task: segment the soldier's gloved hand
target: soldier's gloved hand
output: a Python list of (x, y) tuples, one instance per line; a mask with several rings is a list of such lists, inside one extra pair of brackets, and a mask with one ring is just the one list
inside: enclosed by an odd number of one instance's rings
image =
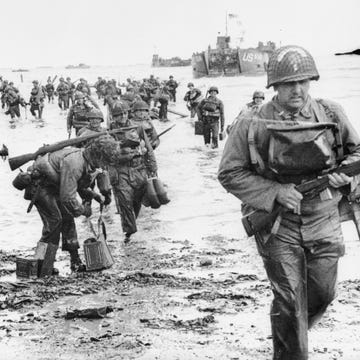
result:
[(84, 204), (84, 208), (83, 215), (88, 218), (92, 215), (92, 213), (91, 204), (89, 202), (85, 202)]
[(276, 200), (283, 206), (288, 209), (293, 210), (298, 213), (300, 208), (300, 203), (303, 198), (302, 194), (295, 189), (295, 185), (293, 184), (285, 184), (280, 188), (276, 196)]
[(336, 174), (338, 173), (328, 174), (329, 181), (329, 185), (335, 188), (338, 188), (349, 184), (352, 182), (353, 178), (346, 175), (342, 173)]

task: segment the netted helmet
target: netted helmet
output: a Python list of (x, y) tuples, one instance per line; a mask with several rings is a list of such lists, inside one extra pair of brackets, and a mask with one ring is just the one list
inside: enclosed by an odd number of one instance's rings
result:
[(285, 46), (278, 49), (271, 54), (267, 68), (267, 77), (268, 79), (267, 88), (280, 83), (298, 81), (309, 79), (310, 80), (319, 80), (319, 75), (313, 58), (309, 52), (300, 46), (291, 45), (289, 46)]
[(102, 119), (100, 120), (104, 121), (103, 113), (98, 109), (94, 108), (90, 110), (87, 114), (87, 118), (90, 119)]
[(115, 116), (126, 114), (129, 110), (129, 107), (127, 103), (118, 100), (113, 104), (112, 111), (112, 115)]
[(34, 85), (38, 85), (39, 83), (39, 81), (38, 80), (33, 80), (32, 82)]
[(258, 98), (266, 99), (265, 98), (264, 92), (256, 90), (253, 94), (253, 99)]
[(218, 88), (215, 86), (211, 86), (208, 91), (209, 93), (213, 91), (216, 91), (218, 95), (219, 91)]
[(190, 81), (187, 85), (187, 87), (191, 87), (190, 86), (194, 87), (194, 84), (191, 82)]
[(136, 101), (133, 106), (133, 110), (134, 112), (140, 110), (145, 110), (149, 111), (149, 107), (147, 103), (143, 101)]
[(85, 98), (85, 94), (84, 93), (80, 91), (76, 91), (74, 96), (76, 101), (77, 100), (83, 99)]
[(88, 143), (84, 150), (84, 156), (90, 163), (96, 167), (103, 167), (108, 165), (112, 165), (116, 164), (119, 157), (120, 157), (121, 151), (119, 143), (115, 139), (109, 135), (103, 135)]

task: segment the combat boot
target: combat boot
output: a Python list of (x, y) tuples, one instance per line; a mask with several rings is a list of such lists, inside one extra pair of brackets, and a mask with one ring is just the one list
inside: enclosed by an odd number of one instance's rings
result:
[(86, 271), (86, 267), (82, 262), (80, 258), (77, 250), (75, 251), (70, 252), (70, 267), (71, 271), (76, 272), (82, 272)]
[(130, 240), (131, 234), (130, 233), (126, 233), (125, 236), (124, 242), (125, 244), (129, 243), (131, 239)]

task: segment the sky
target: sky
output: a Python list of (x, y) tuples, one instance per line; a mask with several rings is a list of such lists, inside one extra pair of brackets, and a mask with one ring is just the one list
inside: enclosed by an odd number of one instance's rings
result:
[(226, 14), (235, 14), (237, 17), (228, 20), (228, 30), (234, 39), (243, 36), (244, 40), (242, 47), (256, 46), (258, 41), (274, 41), (278, 46), (293, 44), (303, 46), (314, 55), (353, 50), (360, 47), (360, 0), (301, 0), (296, 2), (289, 0), (163, 0), (56, 0), (19, 0), (11, 2), (7, 0), (0, 0), (2, 12), (1, 25), (2, 30), (1, 45), (0, 68), (11, 67), (61, 66), (69, 64), (86, 63), (90, 65), (121, 65), (150, 63), (153, 52), (163, 57), (179, 56), (185, 58), (190, 58), (192, 53), (205, 50), (208, 45), (215, 46), (216, 36), (225, 34)]

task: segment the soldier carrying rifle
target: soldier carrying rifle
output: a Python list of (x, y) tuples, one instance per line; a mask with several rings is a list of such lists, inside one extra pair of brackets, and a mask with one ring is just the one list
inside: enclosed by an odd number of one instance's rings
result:
[[(349, 194), (357, 185), (356, 177), (351, 177), (340, 171), (342, 166), (352, 163), (360, 158), (360, 139), (340, 105), (328, 100), (312, 99), (309, 94), (310, 81), (320, 78), (313, 58), (308, 51), (298, 46), (287, 46), (278, 49), (271, 55), (267, 71), (267, 88), (273, 87), (277, 95), (270, 101), (262, 105), (258, 112), (244, 114), (234, 126), (225, 147), (219, 169), (219, 180), (224, 188), (242, 201), (244, 214), (249, 214), (251, 209), (269, 214), (280, 207), (282, 209), (271, 223), (255, 231), (255, 240), (273, 290), (274, 297), (271, 310), (272, 334), (274, 351), (273, 360), (308, 360), (308, 331), (321, 317), (335, 296), (338, 260), (345, 253), (339, 215), (338, 205), (344, 194)], [(320, 192), (300, 193), (301, 185), (326, 173), (327, 188)], [(332, 171), (340, 165), (339, 170)]]
[[(93, 198), (102, 204), (104, 199), (89, 188), (97, 176), (105, 167), (123, 160), (124, 156), (120, 151), (119, 144), (110, 136), (103, 132), (65, 141), (52, 145), (45, 146), (33, 154), (29, 154), (9, 159), (11, 169), (15, 169), (31, 159), (37, 158), (26, 172), (20, 172), (12, 184), (19, 190), (25, 189), (25, 199), (31, 200), (28, 212), (34, 204), (43, 222), (42, 236), (36, 247), (35, 258), (43, 261), (42, 269), (40, 276), (51, 275), (60, 238), (62, 238), (62, 249), (70, 253), (70, 266), (72, 271), (83, 271), (85, 268), (79, 256), (78, 251), (79, 246), (74, 218), (83, 215), (87, 217), (91, 215), (90, 201)], [(94, 139), (84, 148), (68, 147), (70, 146)], [(77, 199), (77, 192), (85, 201), (82, 205)], [(109, 189), (100, 189), (102, 193)]]

